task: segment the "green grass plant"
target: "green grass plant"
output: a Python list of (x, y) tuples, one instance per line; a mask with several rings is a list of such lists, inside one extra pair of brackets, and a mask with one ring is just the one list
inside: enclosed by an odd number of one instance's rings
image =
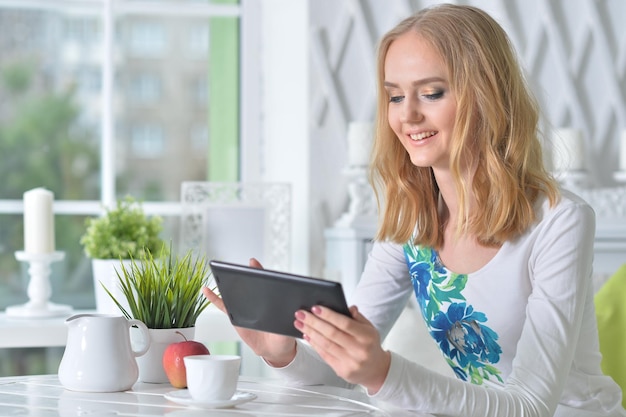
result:
[(117, 272), (120, 286), (128, 304), (128, 312), (106, 287), (105, 289), (127, 319), (136, 319), (142, 321), (148, 328), (157, 329), (184, 328), (194, 326), (198, 317), (210, 303), (201, 293), (201, 289), (207, 285), (211, 274), (206, 257), (194, 256), (190, 249), (183, 257), (174, 255), (163, 247), (157, 259), (149, 250), (139, 259), (132, 258), (129, 266), (121, 265), (121, 270)]

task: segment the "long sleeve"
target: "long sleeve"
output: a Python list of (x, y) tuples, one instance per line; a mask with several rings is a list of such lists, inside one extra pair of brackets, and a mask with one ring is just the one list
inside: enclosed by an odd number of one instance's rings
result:
[[(474, 383), (440, 375), (394, 355), (390, 371), (382, 388), (374, 397), (408, 409), (449, 416), (508, 416), (624, 416), (619, 389), (610, 378), (603, 375), (600, 369), (591, 279), (595, 222), (593, 210), (582, 201), (567, 200), (554, 209), (544, 207), (539, 224), (519, 240), (503, 246), (494, 259), (478, 272), (469, 275), (463, 293), (464, 301), (474, 317), (482, 317), (481, 332), (492, 332), (492, 347), (497, 345), (501, 350), (498, 359), (471, 377)], [(440, 340), (440, 345), (444, 347), (448, 340)], [(464, 370), (457, 364), (458, 375)]]
[[(565, 192), (562, 201), (554, 208), (544, 201), (538, 208), (538, 222), (521, 237), (503, 245), (493, 259), (478, 271), (465, 275), (448, 272), (430, 249), (385, 242), (375, 242), (352, 302), (375, 325), (382, 337), (386, 335), (411, 296), (416, 297), (427, 327), (458, 378), (444, 376), (392, 353), (391, 367), (382, 388), (372, 397), (404, 409), (445, 416), (516, 417), (589, 417), (594, 416), (625, 417), (626, 413), (621, 406), (621, 390), (613, 380), (602, 374), (591, 281), (595, 219), (592, 209), (578, 197)], [(305, 343), (299, 343), (295, 361), (278, 372), (299, 383), (321, 383), (346, 386)]]
[(273, 372), (284, 379), (295, 385), (327, 385), (345, 388), (353, 388), (355, 384), (351, 384), (338, 377), (334, 372), (308, 344), (301, 340), (297, 340), (296, 355), (293, 361), (286, 366), (281, 368), (272, 368)]

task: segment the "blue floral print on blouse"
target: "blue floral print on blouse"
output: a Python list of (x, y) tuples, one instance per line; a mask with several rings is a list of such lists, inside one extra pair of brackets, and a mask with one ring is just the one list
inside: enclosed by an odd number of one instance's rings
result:
[(404, 245), (404, 251), (414, 291), (424, 319), (431, 335), (436, 341), (449, 364), (460, 379), (478, 384), (493, 377), (502, 382), (499, 369), (495, 367), (503, 350), (497, 342), (498, 336), (492, 329), (486, 326), (487, 318), (485, 314), (474, 310), (472, 306), (467, 304), (462, 292), (466, 285), (468, 278), (466, 274), (458, 274), (448, 271), (442, 264), (436, 251), (431, 248), (415, 246), (411, 241)]

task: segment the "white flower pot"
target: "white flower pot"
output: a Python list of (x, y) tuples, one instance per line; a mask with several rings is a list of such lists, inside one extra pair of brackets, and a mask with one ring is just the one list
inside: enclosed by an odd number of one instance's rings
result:
[[(165, 329), (148, 329), (151, 340), (150, 347), (144, 355), (136, 358), (139, 370), (139, 381), (149, 383), (168, 383), (169, 381), (163, 367), (162, 360), (164, 352), (167, 346), (172, 343), (181, 342), (185, 340), (193, 340), (195, 333), (195, 327), (187, 328)], [(143, 343), (141, 338), (142, 336), (138, 329), (133, 328), (131, 331), (131, 339), (133, 346)], [(177, 332), (183, 333), (184, 337), (179, 334)]]
[(103, 284), (123, 306), (128, 311), (128, 303), (120, 287), (117, 272), (122, 274), (121, 265), (123, 264), (127, 271), (131, 266), (131, 260), (105, 259), (92, 259), (92, 269), (96, 302), (96, 309), (98, 313), (121, 315), (122, 313), (120, 309), (106, 292), (103, 287)]

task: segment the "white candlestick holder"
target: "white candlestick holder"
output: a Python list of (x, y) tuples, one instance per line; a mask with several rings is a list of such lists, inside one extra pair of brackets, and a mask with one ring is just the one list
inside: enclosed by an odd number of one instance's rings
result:
[(626, 183), (626, 170), (620, 170), (614, 172), (613, 176), (616, 181), (620, 183)]
[(34, 318), (51, 317), (71, 314), (72, 310), (72, 306), (54, 304), (49, 301), (52, 292), (49, 278), (51, 270), (50, 263), (64, 259), (65, 253), (58, 251), (40, 254), (36, 253), (29, 253), (22, 251), (16, 251), (15, 256), (18, 261), (29, 263), (28, 271), (30, 278), (27, 291), (29, 297), (29, 301), (23, 305), (11, 306), (6, 308), (6, 315), (14, 317)]
[(362, 224), (371, 224), (376, 222), (377, 216), (377, 206), (375, 197), (367, 178), (367, 168), (363, 166), (351, 166), (343, 172), (349, 178), (348, 189), (350, 200), (348, 211), (342, 215), (335, 224), (335, 226), (344, 227), (353, 227)]

